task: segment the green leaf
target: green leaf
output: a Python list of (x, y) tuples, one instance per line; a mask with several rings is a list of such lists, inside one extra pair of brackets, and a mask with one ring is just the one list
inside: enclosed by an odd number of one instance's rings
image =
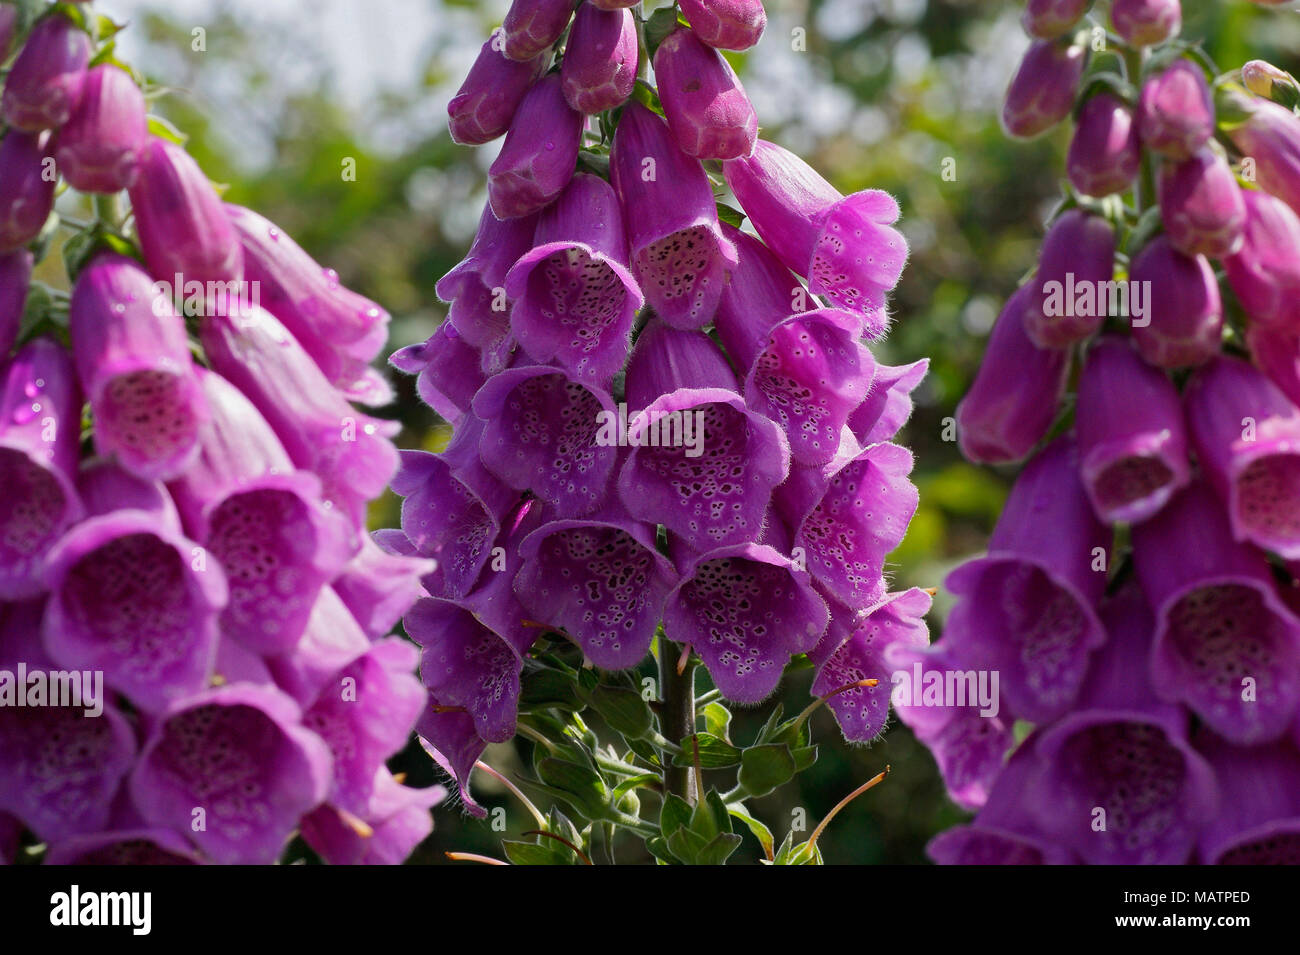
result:
[(750, 814), (746, 807), (740, 803), (734, 803), (727, 807), (731, 816), (742, 821), (762, 846), (765, 856), (769, 858), (773, 857), (774, 851), (774, 839), (773, 835), (768, 827)]
[(720, 220), (738, 228), (742, 226), (747, 217), (743, 212), (727, 204), (719, 202), (717, 205), (718, 216)]
[(573, 865), (578, 861), (574, 853), (561, 843), (539, 836), (539, 842), (531, 843), (502, 840), (502, 847), (507, 858), (512, 863), (518, 865)]
[(766, 722), (755, 739), (755, 744), (760, 744), (772, 742), (780, 725), (784, 709), (782, 704), (777, 703), (770, 714)]
[(654, 715), (647, 702), (635, 691), (615, 686), (599, 686), (589, 697), (590, 704), (605, 720), (611, 729), (628, 739), (638, 739), (649, 736), (654, 725)]
[[(698, 733), (695, 738), (698, 742), (700, 765), (702, 769), (716, 769), (729, 767), (739, 764), (741, 760), (741, 749), (711, 733)], [(695, 748), (692, 743), (692, 738), (682, 740), (682, 751), (674, 756), (672, 764), (683, 767), (690, 767), (694, 766)]]
[(561, 793), (565, 802), (589, 819), (601, 819), (609, 815), (610, 793), (601, 776), (589, 767), (549, 756), (538, 761), (537, 770), (542, 782)]
[(724, 740), (730, 741), (729, 732), (732, 715), (725, 705), (718, 702), (713, 702), (706, 705), (702, 712), (705, 719), (705, 727), (708, 732)]
[(663, 863), (670, 864), (678, 864), (680, 861), (668, 846), (667, 841), (661, 836), (655, 836), (646, 840), (645, 844), (648, 851), (658, 860)]
[(766, 795), (792, 778), (797, 770), (797, 763), (786, 744), (767, 744), (748, 748), (743, 752), (741, 766), (738, 776), (738, 782), (745, 792), (756, 797)]
[(645, 36), (648, 53), (652, 57), (659, 46), (679, 25), (679, 17), (675, 6), (658, 9), (652, 14), (646, 22), (645, 29)]
[(691, 806), (681, 797), (670, 793), (664, 798), (660, 819), (660, 826), (662, 834), (667, 838), (678, 830), (690, 826), (693, 813)]
[(165, 119), (159, 116), (151, 114), (148, 117), (148, 127), (150, 134), (166, 139), (177, 145), (185, 146), (188, 137)]
[(520, 710), (557, 708), (574, 711), (582, 710), (584, 704), (579, 694), (575, 680), (568, 673), (546, 666), (524, 674), (520, 700)]

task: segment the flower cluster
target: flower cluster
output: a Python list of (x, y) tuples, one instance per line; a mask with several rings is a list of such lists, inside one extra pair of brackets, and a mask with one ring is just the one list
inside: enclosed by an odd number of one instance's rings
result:
[(1003, 702), (995, 718), (958, 699), (912, 701), (902, 715), (933, 752), (954, 799), (979, 814), (933, 840), (929, 853), (941, 862), (1252, 863), (1300, 861), (1300, 621), (1296, 574), (1300, 543), (1300, 123), (1294, 79), (1260, 61), (1218, 78), (1202, 52), (1176, 39), (1182, 14), (1177, 0), (1113, 0), (1109, 17), (1122, 54), (1090, 52), (1089, 0), (1030, 0), (1023, 23), (1034, 39), (1007, 93), (1003, 123), (1014, 136), (1035, 136), (1075, 113), (1067, 170), (1073, 191), (1049, 227), (1035, 276), (1011, 297), (993, 329), (983, 366), (957, 412), (958, 441), (970, 460), (1001, 465), (1028, 458), (984, 556), (957, 569), (946, 582), (958, 599), (939, 643), (909, 660), (939, 687), (956, 688), (982, 670), (999, 674)]
[[(0, 148), (0, 647), (0, 858), (10, 858), (24, 829), (47, 847), (47, 862), (274, 863), (295, 830), (329, 862), (400, 862), (431, 829), (429, 808), (444, 792), (405, 788), (384, 763), (405, 744), (426, 699), (413, 646), (387, 635), (417, 594), (429, 561), (390, 554), (364, 533), (365, 504), (381, 492), (398, 465), (390, 424), (356, 412), (348, 400), (386, 401), (384, 380), (367, 366), (386, 340), (387, 313), (348, 290), (272, 224), (246, 209), (224, 205), (192, 157), (155, 130), (138, 80), (111, 56), (113, 24), (78, 7), (50, 6), (30, 25), (8, 3), (0, 8), (5, 54), (14, 35), (24, 37), (5, 79), (0, 108), (6, 127)], [(77, 233), (63, 243), (71, 294), (32, 281), (32, 269), (61, 225)], [(96, 220), (85, 227), (61, 219), (53, 206), (58, 180), (93, 198)], [(118, 205), (128, 195), (134, 231), (128, 234)]]
[[(895, 200), (876, 189), (844, 197), (799, 157), (756, 136), (758, 117), (722, 51), (753, 47), (766, 24), (759, 0), (691, 0), (643, 21), (624, 1), (516, 0), (449, 106), (455, 140), (475, 145), (506, 136), (487, 178), (488, 202), (468, 256), (437, 284), (449, 316), (428, 341), (399, 350), (391, 363), (418, 376), (419, 393), (455, 430), (444, 452), (406, 451), (394, 488), (403, 498), (405, 550), (439, 562), (405, 627), (423, 648), (422, 675), (435, 703), (418, 728), (437, 760), (458, 781), (469, 811), (468, 776), (485, 745), (514, 735), (525, 659), (539, 636), (561, 632), (595, 667), (616, 672), (641, 663), (661, 633), (660, 656), (696, 654), (724, 698), (753, 705), (772, 694), (791, 658), (805, 653), (818, 669), (814, 691), (830, 700), (848, 739), (866, 741), (880, 732), (890, 707), (883, 646), (897, 639), (925, 642), (926, 592), (887, 593), (884, 558), (901, 540), (917, 502), (908, 450), (889, 442), (905, 421), (925, 365), (879, 366), (865, 343), (887, 331), (886, 294), (898, 281), (907, 253)], [(743, 216), (714, 197), (726, 184), (758, 235), (738, 229)]]

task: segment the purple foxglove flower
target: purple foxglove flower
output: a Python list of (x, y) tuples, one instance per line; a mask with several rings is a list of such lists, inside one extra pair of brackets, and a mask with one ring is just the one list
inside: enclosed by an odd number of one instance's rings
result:
[(1300, 334), (1259, 326), (1252, 326), (1247, 329), (1247, 341), (1256, 363), (1276, 386), (1295, 404), (1300, 405)]
[[(0, 811), (12, 814), (41, 839), (52, 842), (102, 830), (107, 825), (115, 796), (136, 755), (135, 734), (129, 721), (110, 704), (97, 716), (87, 715), (85, 709), (68, 706), (0, 706), (0, 769), (6, 784), (0, 788)], [(42, 665), (31, 663), (25, 672), (29, 679)]]
[(835, 459), (820, 468), (795, 467), (788, 481), (777, 491), (776, 502), (781, 513), (795, 531), (793, 544), (803, 550), (810, 574), (837, 602), (851, 609), (866, 609), (882, 598), (881, 580), (886, 556), (900, 544), (918, 503), (918, 492), (908, 479), (913, 461), (911, 453), (898, 445), (882, 443), (863, 449), (850, 439), (843, 441)]
[(487, 817), (487, 811), (474, 800), (470, 791), (470, 778), (476, 763), (488, 744), (476, 732), (474, 720), (461, 708), (431, 704), (422, 716), (416, 730), (422, 747), (434, 762), (448, 774), (456, 784), (456, 796), (466, 812), (472, 816), (481, 819)]
[(518, 61), (528, 61), (544, 52), (559, 40), (569, 22), (573, 7), (571, 0), (513, 0), (500, 32), (501, 49), (508, 58)]
[(533, 620), (565, 630), (592, 663), (608, 671), (633, 667), (646, 657), (669, 592), (679, 581), (674, 567), (655, 547), (654, 527), (613, 514), (597, 514), (590, 519), (553, 521), (532, 532), (521, 544), (523, 564), (513, 583), (515, 595)]
[(428, 701), (425, 689), (415, 675), (419, 654), (410, 643), (393, 637), (374, 644), (365, 653), (337, 673), (303, 715), (303, 725), (321, 736), (334, 755), (334, 782), (328, 798), (331, 805), (363, 817), (374, 792), (376, 773), (383, 768), (385, 759), (402, 749)]
[(751, 158), (734, 160), (723, 165), (727, 181), (765, 243), (788, 268), (807, 277), (811, 293), (825, 295), (833, 305), (864, 315), (868, 335), (880, 335), (887, 325), (885, 295), (899, 280), (909, 252), (905, 238), (891, 226), (901, 214), (897, 202), (883, 190), (868, 190), (845, 197), (799, 157), (771, 143), (759, 139)]
[(484, 466), (507, 485), (517, 490), (531, 490), (538, 498), (553, 505), (562, 517), (576, 517), (589, 513), (605, 499), (618, 455), (618, 411), (607, 393), (593, 385), (583, 385), (552, 366), (526, 366), (508, 370), (491, 378), (473, 399), (474, 414), (485, 423), (478, 451)]
[(455, 424), (469, 410), (473, 397), (486, 381), (479, 352), (463, 338), (451, 322), (442, 323), (428, 340), (401, 348), (390, 356), (389, 363), (405, 373), (418, 375), (416, 389), (421, 399), (448, 422)]
[(945, 586), (959, 598), (947, 621), (943, 641), (961, 664), (1000, 673), (1001, 692), (1009, 709), (1020, 717), (1037, 723), (1053, 720), (1069, 709), (1079, 691), (1093, 653), (1106, 639), (1094, 609), (1104, 592), (1112, 533), (1096, 520), (1078, 475), (1078, 455), (1070, 437), (1057, 438), (1026, 466), (1016, 482), (992, 536), (987, 556), (966, 563), (950, 574)]
[(32, 253), (25, 249), (0, 254), (0, 363), (7, 358), (20, 333), (34, 259)]
[(27, 244), (40, 233), (52, 210), (56, 185), (55, 162), (51, 157), (49, 133), (26, 133), (11, 129), (0, 141), (0, 250), (11, 250)]
[(756, 112), (735, 72), (721, 54), (701, 41), (690, 29), (679, 28), (663, 40), (654, 55), (654, 69), (665, 114), (674, 138), (686, 154), (701, 160), (731, 160), (751, 156), (757, 137), (758, 122)]
[(633, 268), (647, 300), (661, 319), (675, 328), (698, 329), (710, 321), (737, 260), (735, 248), (720, 230), (712, 188), (703, 167), (684, 153), (674, 140), (666, 123), (640, 103), (632, 102), (624, 109), (612, 144), (610, 176), (623, 208)]
[[(152, 730), (130, 779), (130, 794), (141, 815), (151, 823), (184, 832), (210, 859), (221, 864), (270, 864), (275, 862), (302, 815), (326, 799), (332, 774), (332, 756), (322, 739), (302, 726), (300, 709), (290, 697), (270, 687), (233, 683), (175, 704)], [(196, 808), (204, 811), (205, 829), (192, 825)]]
[(1228, 124), (1226, 131), (1234, 146), (1245, 156), (1253, 160), (1256, 180), (1259, 187), (1283, 200), (1296, 212), (1300, 214), (1300, 118), (1291, 110), (1274, 103), (1243, 95), (1231, 97), (1231, 104), (1244, 115), (1241, 121)]
[(150, 137), (142, 150), (138, 174), (129, 191), (138, 237), (145, 262), (155, 278), (175, 286), (195, 282), (237, 283), (243, 276), (243, 256), (237, 233), (225, 213), (219, 196), (196, 162), (180, 146), (158, 137)]
[(560, 76), (553, 74), (539, 80), (524, 97), (499, 154), (489, 169), (488, 192), (492, 210), (499, 219), (519, 218), (538, 212), (556, 199), (572, 178), (577, 160), (584, 122), (584, 116), (570, 107), (565, 101)]
[(1152, 240), (1132, 261), (1129, 280), (1144, 287), (1148, 313), (1143, 324), (1133, 323), (1132, 334), (1142, 358), (1156, 367), (1170, 369), (1202, 364), (1219, 352), (1222, 337), (1223, 315), (1219, 286), (1212, 267), (1204, 256), (1189, 257), (1175, 249), (1168, 238), (1162, 235)]
[[(845, 640), (819, 667), (811, 689), (813, 696), (824, 696), (834, 693), (827, 702), (837, 721), (846, 740), (852, 743), (867, 743), (881, 733), (888, 718), (893, 669), (891, 648), (899, 646), (921, 651), (929, 647), (929, 633), (923, 618), (931, 606), (930, 593), (914, 588), (907, 591), (888, 595), (882, 603), (858, 619)], [(860, 686), (836, 693), (844, 687), (868, 679), (879, 680), (875, 687)]]
[(73, 837), (51, 845), (43, 860), (43, 865), (114, 866), (197, 865), (202, 863), (196, 849), (177, 833), (165, 828), (130, 828)]
[(245, 287), (258, 289), (261, 306), (277, 317), (317, 363), (326, 377), (351, 399), (371, 404), (385, 404), (392, 398), (391, 390), (374, 380), (369, 366), (387, 341), (389, 314), (374, 302), (342, 286), (335, 271), (321, 267), (284, 232), (268, 220), (245, 208), (227, 204), (224, 208), (242, 247)]
[(1082, 481), (1098, 517), (1105, 523), (1137, 523), (1150, 517), (1190, 480), (1186, 431), (1179, 393), (1166, 374), (1143, 363), (1127, 339), (1109, 335), (1096, 343), (1089, 351), (1078, 385), (1076, 421)]
[(1116, 32), (1131, 46), (1154, 46), (1165, 42), (1178, 34), (1182, 26), (1181, 0), (1113, 0), (1111, 7), (1111, 19)]
[(126, 695), (139, 710), (160, 712), (175, 700), (206, 688), (213, 673), (219, 633), (218, 619), (229, 598), (224, 569), (205, 559), (201, 548), (183, 536), (172, 503), (159, 483), (139, 479), (108, 463), (84, 470), (78, 482), (90, 516), (70, 530), (49, 553), (47, 577), (51, 592), (43, 623), (44, 645), (50, 656), (62, 666), (92, 668), (103, 672), (106, 685)]
[(1206, 824), (1199, 837), (1198, 858), (1203, 865), (1295, 865), (1300, 857), (1300, 754), (1282, 743), (1248, 748), (1231, 745), (1206, 732), (1196, 739), (1197, 747), (1213, 768), (1221, 795), (1219, 810)]
[(876, 373), (866, 398), (849, 417), (847, 424), (860, 445), (865, 446), (893, 439), (909, 419), (913, 410), (912, 393), (919, 385), (929, 370), (929, 359), (922, 359), (907, 365), (899, 366), (876, 365)]
[(303, 818), (302, 838), (330, 865), (400, 865), (433, 830), (430, 810), (446, 798), (447, 792), (441, 785), (418, 789), (402, 785), (386, 768), (375, 774), (374, 791), (364, 813), (348, 818), (332, 805), (322, 806)]
[(1028, 0), (1025, 11), (1021, 17), (1021, 23), (1026, 33), (1035, 38), (1050, 40), (1063, 36), (1082, 19), (1092, 5), (1093, 0)]
[(270, 425), (239, 390), (215, 373), (200, 371), (200, 381), (213, 417), (199, 430), (199, 453), (194, 465), (170, 485), (188, 530), (200, 540), (225, 570), (230, 580), (230, 602), (222, 616), (223, 632), (255, 652), (269, 654), (287, 652), (296, 645), (308, 621), (319, 590), (338, 575), (359, 549), (360, 541), (345, 517), (322, 506), (319, 479), (313, 474), (297, 471)]
[(1137, 123), (1143, 146), (1176, 160), (1188, 159), (1201, 149), (1215, 133), (1215, 110), (1211, 92), (1202, 68), (1191, 60), (1179, 59), (1162, 73), (1147, 80), (1143, 85), (1137, 107)]
[(1035, 749), (1036, 737), (1031, 736), (1015, 749), (990, 790), (987, 801), (970, 823), (953, 827), (938, 834), (926, 846), (927, 855), (939, 865), (1067, 865), (1077, 863), (1077, 856), (1046, 834), (1033, 817), (1028, 806), (1035, 793), (1034, 786), (1042, 771)]
[(839, 446), (841, 433), (851, 414), (865, 401), (876, 371), (874, 358), (858, 338), (861, 322), (857, 316), (839, 309), (819, 309), (790, 317), (771, 331), (767, 345), (752, 364), (745, 383), (746, 406), (765, 415), (782, 426), (790, 445), (792, 460), (801, 465), (821, 465), (830, 461)]
[[(1005, 706), (983, 707), (978, 699), (979, 674), (954, 661), (941, 640), (927, 650), (916, 650), (906, 641), (889, 646), (885, 658), (894, 668), (891, 701), (899, 718), (932, 753), (951, 799), (962, 807), (973, 811), (985, 805), (996, 782), (1004, 771), (1006, 753), (1014, 745), (1013, 722)], [(972, 688), (971, 693), (945, 699), (945, 686)], [(986, 678), (986, 686), (992, 688), (992, 682)]]
[[(370, 638), (377, 639), (390, 633), (403, 614), (424, 593), (420, 579), (436, 571), (436, 562), (415, 556), (413, 549), (400, 530), (362, 535), (362, 549), (333, 582), (333, 587)], [(390, 550), (394, 536), (399, 537), (403, 550)]]
[(588, 173), (575, 176), (557, 201), (539, 218), (533, 250), (522, 256), (506, 276), (505, 291), (514, 302), (510, 318), (511, 329), (526, 353), (537, 361), (555, 361), (580, 382), (607, 387), (626, 359), (632, 326), (644, 298), (627, 265), (627, 249), (617, 195), (603, 179)]
[(1199, 254), (1219, 258), (1234, 254), (1242, 244), (1246, 220), (1246, 207), (1234, 173), (1223, 156), (1209, 148), (1203, 148), (1186, 161), (1163, 164), (1158, 179), (1159, 203), (1167, 237), (1174, 247), (1189, 255)]
[(746, 50), (757, 44), (765, 29), (767, 20), (762, 0), (681, 0), (680, 6), (693, 32), (705, 43), (714, 48), (738, 51)]
[(704, 553), (683, 568), (682, 579), (669, 596), (664, 617), (665, 635), (675, 643), (691, 646), (702, 659), (715, 685), (726, 698), (741, 703), (758, 703), (774, 691), (791, 656), (814, 648), (828, 625), (827, 605), (813, 588), (808, 574), (769, 545), (747, 543), (724, 547)]
[(818, 305), (801, 282), (771, 250), (755, 237), (741, 231), (728, 223), (723, 223), (722, 230), (724, 237), (733, 243), (737, 253), (738, 263), (720, 300), (714, 319), (715, 327), (719, 338), (738, 368), (747, 373), (767, 344), (772, 330), (791, 315), (805, 312)]
[(323, 501), (347, 514), (357, 527), (364, 526), (367, 503), (382, 493), (397, 467), (397, 454), (389, 439), (399, 430), (395, 422), (383, 421), (358, 413), (324, 377), (318, 366), (274, 316), (259, 308), (238, 317), (208, 316), (201, 330), (201, 340), (213, 369), (241, 390), (272, 426), (296, 467), (314, 472), (321, 480)]
[(6, 123), (15, 128), (32, 132), (59, 127), (67, 121), (81, 99), (92, 45), (89, 35), (65, 16), (57, 14), (42, 18), (32, 29), (7, 75), (0, 109)]
[(1204, 483), (1193, 483), (1150, 520), (1134, 527), (1132, 534), (1136, 574), (1157, 621), (1150, 667), (1155, 692), (1162, 700), (1184, 703), (1218, 734), (1238, 744), (1252, 744), (1276, 738), (1290, 727), (1300, 700), (1300, 622), (1278, 597), (1268, 563), (1257, 551), (1234, 540), (1222, 503)]
[(1072, 111), (1087, 58), (1083, 45), (1069, 41), (1037, 40), (1028, 48), (1006, 92), (1001, 116), (1004, 129), (1013, 137), (1027, 139), (1040, 135), (1063, 121)]
[(662, 396), (679, 388), (720, 388), (739, 393), (740, 387), (726, 355), (708, 335), (701, 331), (676, 329), (657, 319), (652, 319), (640, 332), (628, 361), (625, 379), (625, 393), (629, 410), (639, 412)]
[(483, 428), (480, 422), (476, 428), (460, 427), (447, 451), (438, 455), (417, 451), (402, 451), (401, 468), (393, 479), (392, 490), (404, 498), (402, 506), (402, 527), (418, 554), (437, 560), (437, 570), (425, 580), (426, 587), (433, 596), (459, 598), (468, 594), (480, 576), (507, 511), (520, 496), (486, 471), (478, 461), (478, 447)]
[(7, 489), (0, 510), (0, 600), (20, 600), (34, 597), (45, 591), (44, 564), (48, 552), (65, 530), (84, 515), (74, 481), (80, 449), (81, 400), (68, 353), (52, 339), (39, 338), (26, 345), (0, 371), (0, 485)]
[(1236, 540), (1248, 541), (1288, 559), (1300, 558), (1300, 411), (1262, 372), (1244, 360), (1221, 355), (1197, 371), (1187, 385), (1185, 396), (1187, 415), (1201, 468), (1228, 507), (1228, 515)]
[(1228, 281), (1252, 323), (1276, 326), (1292, 331), (1300, 331), (1300, 256), (1295, 251), (1300, 248), (1300, 218), (1286, 203), (1262, 191), (1243, 191), (1247, 214), (1243, 245), (1239, 251), (1223, 260)]
[(1043, 242), (1037, 274), (1030, 284), (1034, 291), (1027, 303), (1024, 319), (1026, 333), (1040, 348), (1066, 348), (1093, 335), (1105, 321), (1107, 309), (1102, 296), (1114, 276), (1115, 232), (1107, 220), (1079, 209), (1071, 209), (1059, 217), (1051, 226)]
[(757, 539), (773, 488), (787, 477), (791, 453), (785, 435), (771, 420), (748, 410), (740, 396), (726, 390), (681, 388), (652, 402), (629, 426), (627, 437), (631, 450), (618, 478), (618, 492), (632, 518), (663, 524), (698, 552)]
[(86, 192), (114, 193), (130, 187), (136, 177), (140, 157), (149, 136), (144, 95), (127, 72), (109, 63), (92, 68), (86, 75), (83, 96), (68, 122), (59, 133), (56, 154), (59, 172), (73, 187)]
[(1081, 194), (1097, 197), (1125, 192), (1137, 176), (1141, 166), (1141, 148), (1132, 110), (1113, 94), (1103, 92), (1090, 98), (1081, 110), (1069, 149), (1067, 168), (1070, 181)]
[(549, 56), (541, 54), (521, 62), (505, 57), (500, 30), (496, 30), (484, 45), (460, 88), (448, 105), (450, 135), (454, 142), (464, 145), (482, 145), (507, 132), (526, 93), (547, 67)]
[[(265, 657), (265, 665), (275, 686), (287, 693), (304, 709), (310, 707), (322, 693), (336, 686), (338, 673), (359, 659), (371, 649), (372, 643), (331, 586), (321, 588), (302, 639), (292, 652)], [(228, 640), (222, 643), (236, 646)]]
[(639, 53), (635, 18), (629, 9), (605, 11), (589, 3), (579, 7), (573, 21), (561, 70), (561, 79), (566, 100), (573, 109), (588, 115), (596, 114), (619, 106), (631, 95), (636, 81)]
[(1078, 708), (1035, 736), (1034, 751), (1044, 766), (1036, 779), (1030, 780), (1030, 803), (1041, 826), (1089, 864), (1181, 864), (1187, 862), (1199, 830), (1216, 812), (1217, 790), (1210, 768), (1187, 741), (1187, 717), (1182, 709), (1154, 702), (1146, 669), (1153, 625), (1150, 612), (1136, 588), (1128, 587), (1102, 607), (1110, 637), (1082, 691)]
[(195, 375), (185, 325), (166, 296), (159, 295), (147, 273), (132, 259), (113, 253), (101, 253), (81, 272), (72, 294), (69, 321), (78, 375), (95, 417), (95, 446), (102, 455), (114, 457), (128, 470), (143, 477), (167, 479), (178, 474), (192, 462), (197, 451), (197, 434), (210, 413)]

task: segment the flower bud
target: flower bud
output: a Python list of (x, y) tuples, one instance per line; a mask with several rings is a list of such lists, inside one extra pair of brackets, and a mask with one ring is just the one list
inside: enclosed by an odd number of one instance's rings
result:
[(542, 55), (522, 62), (509, 59), (502, 53), (499, 29), (483, 45), (478, 56), (457, 93), (448, 103), (449, 127), (452, 140), (463, 145), (480, 145), (501, 136), (508, 130), (521, 102), (528, 90), (545, 69), (548, 58)]
[(1034, 290), (1025, 312), (1025, 329), (1031, 339), (1041, 348), (1064, 348), (1090, 337), (1104, 322), (1110, 310), (1108, 290), (1114, 274), (1115, 239), (1114, 231), (1107, 219), (1073, 208), (1061, 215), (1051, 227), (1043, 243), (1037, 275), (1030, 284)]
[(1215, 131), (1215, 110), (1210, 90), (1203, 69), (1187, 59), (1180, 59), (1162, 73), (1147, 80), (1142, 88), (1137, 109), (1137, 123), (1143, 146), (1174, 159), (1187, 159), (1203, 146)]
[(1232, 108), (1245, 114), (1241, 122), (1230, 125), (1226, 133), (1243, 156), (1253, 161), (1256, 180), (1259, 187), (1283, 200), (1300, 214), (1300, 119), (1292, 111), (1277, 104), (1247, 97), (1243, 94), (1228, 91), (1225, 95)]
[(1214, 272), (1204, 256), (1189, 257), (1175, 249), (1166, 236), (1158, 236), (1134, 259), (1130, 271), (1130, 281), (1145, 284), (1148, 313), (1146, 324), (1134, 324), (1132, 334), (1140, 354), (1150, 365), (1170, 369), (1202, 364), (1220, 351), (1223, 317), (1219, 288)]
[(1011, 136), (1026, 139), (1036, 137), (1064, 120), (1071, 113), (1086, 59), (1086, 52), (1082, 45), (1040, 40), (1032, 44), (1025, 54), (1006, 92), (1002, 113), (1003, 126)]
[(1101, 93), (1089, 99), (1080, 113), (1068, 153), (1067, 170), (1071, 182), (1082, 194), (1099, 197), (1126, 191), (1139, 172), (1141, 163), (1141, 150), (1133, 114), (1129, 107), (1110, 93)]
[(568, 106), (563, 94), (561, 77), (551, 74), (538, 81), (526, 95), (500, 153), (489, 169), (488, 193), (493, 211), (499, 219), (519, 218), (541, 210), (551, 203), (569, 183), (576, 165), (584, 119), (582, 115)]
[(560, 38), (569, 22), (573, 7), (572, 0), (513, 0), (502, 26), (500, 34), (502, 50), (507, 58), (518, 61), (528, 61), (543, 53)]
[(561, 69), (561, 79), (566, 100), (575, 110), (589, 115), (615, 108), (626, 100), (634, 88), (638, 68), (639, 52), (635, 19), (630, 10), (604, 11), (588, 3), (579, 8), (571, 29)]
[(1021, 22), (1026, 33), (1035, 38), (1051, 40), (1063, 36), (1084, 16), (1092, 5), (1093, 0), (1028, 0), (1025, 11), (1022, 15)]
[(131, 77), (123, 70), (109, 63), (92, 68), (87, 74), (82, 99), (58, 137), (56, 155), (59, 171), (72, 187), (86, 192), (113, 193), (129, 187), (136, 177), (140, 155), (149, 136), (144, 96)]
[(687, 155), (702, 159), (730, 160), (749, 156), (753, 152), (758, 126), (756, 113), (737, 76), (722, 55), (699, 40), (691, 30), (679, 29), (665, 38), (654, 55), (654, 68), (666, 117), (675, 139)]
[(1240, 251), (1222, 260), (1228, 281), (1252, 322), (1278, 326), (1290, 331), (1300, 331), (1300, 218), (1287, 204), (1263, 191), (1251, 190), (1242, 192), (1248, 214), (1243, 241)]
[(6, 122), (16, 128), (33, 132), (57, 127), (66, 122), (80, 100), (91, 51), (91, 42), (88, 34), (60, 13), (42, 18), (33, 28), (6, 77), (0, 108)]
[(625, 390), (629, 411), (640, 412), (657, 399), (680, 388), (717, 388), (740, 392), (739, 384), (726, 356), (708, 335), (698, 330), (676, 329), (656, 319), (648, 323), (638, 337), (627, 364)]
[(1242, 83), (1253, 93), (1291, 109), (1300, 104), (1300, 88), (1294, 76), (1263, 60), (1252, 60), (1242, 66), (1241, 71)]
[(40, 233), (52, 210), (57, 179), (54, 161), (49, 153), (49, 133), (27, 133), (12, 128), (0, 142), (0, 250), (11, 250), (28, 243)]
[(757, 44), (765, 28), (767, 20), (762, 0), (681, 0), (680, 7), (692, 29), (704, 43), (716, 48), (738, 51), (745, 50)]
[(1164, 42), (1177, 35), (1181, 27), (1182, 17), (1180, 0), (1113, 0), (1111, 12), (1112, 22), (1117, 33), (1131, 46), (1153, 46)]
[(138, 175), (129, 192), (144, 260), (155, 279), (173, 283), (178, 275), (185, 282), (227, 282), (241, 280), (243, 270), (242, 253), (235, 230), (228, 220), (218, 195), (196, 162), (181, 147), (159, 137), (152, 137), (144, 146)]
[(16, 341), (20, 331), (27, 297), (33, 264), (33, 253), (23, 249), (0, 254), (0, 363), (5, 360)]
[(1188, 160), (1163, 165), (1158, 180), (1158, 193), (1162, 220), (1170, 242), (1181, 251), (1190, 255), (1200, 254), (1218, 258), (1232, 254), (1240, 247), (1245, 229), (1246, 207), (1233, 171), (1222, 155), (1206, 146)]

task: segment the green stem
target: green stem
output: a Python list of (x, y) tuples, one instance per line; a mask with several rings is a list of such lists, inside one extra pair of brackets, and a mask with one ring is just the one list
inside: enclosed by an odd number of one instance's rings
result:
[[(676, 645), (661, 637), (659, 645), (659, 660), (662, 703), (662, 731), (664, 736), (679, 748), (684, 740), (696, 733), (696, 715), (694, 693), (695, 661), (689, 660), (680, 675), (677, 671)], [(677, 795), (692, 805), (695, 801), (694, 768), (674, 766), (671, 752), (665, 749), (663, 758), (665, 791)]]

